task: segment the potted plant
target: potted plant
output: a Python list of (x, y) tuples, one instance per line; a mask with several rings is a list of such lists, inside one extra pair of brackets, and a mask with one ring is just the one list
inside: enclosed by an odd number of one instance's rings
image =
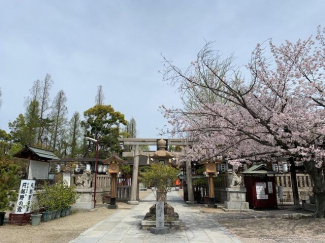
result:
[(46, 210), (42, 212), (42, 220), (45, 222), (50, 221), (52, 218), (52, 211), (49, 210), (49, 204), (47, 195), (44, 191), (37, 195), (38, 201), (40, 206), (45, 208)]
[(57, 210), (57, 195), (55, 185), (49, 185), (46, 183), (45, 183), (42, 189), (42, 192), (39, 196), (43, 205), (47, 210), (43, 213), (45, 217), (43, 217), (43, 220), (46, 221), (52, 220), (56, 218)]
[(0, 225), (3, 225), (4, 221), (5, 213), (6, 210), (12, 210), (13, 208), (13, 204), (17, 199), (17, 192), (19, 184), (18, 171), (19, 167), (12, 161), (5, 157), (0, 157)]
[(48, 186), (46, 185), (44, 188), (44, 194), (43, 192), (44, 198), (45, 198), (44, 203), (48, 210), (53, 212), (52, 215), (52, 219), (57, 218), (63, 217), (70, 214), (71, 210), (71, 209), (70, 205), (76, 202), (76, 200), (78, 196), (77, 192), (75, 192), (74, 187), (69, 187), (66, 182), (61, 179), (63, 178), (59, 178), (59, 179), (56, 184), (55, 184)]
[(67, 181), (63, 181), (61, 185), (61, 196), (62, 194), (61, 201), (61, 210), (62, 208), (61, 216), (65, 216), (70, 215), (71, 211), (71, 207), (70, 205), (74, 204), (79, 196), (77, 192), (75, 191), (75, 187), (71, 186), (69, 187), (66, 182)]
[(32, 226), (36, 226), (40, 224), (41, 219), (42, 215), (40, 212), (41, 204), (40, 206), (40, 201), (36, 199), (34, 199), (31, 207), (32, 211), (31, 216), (31, 224)]

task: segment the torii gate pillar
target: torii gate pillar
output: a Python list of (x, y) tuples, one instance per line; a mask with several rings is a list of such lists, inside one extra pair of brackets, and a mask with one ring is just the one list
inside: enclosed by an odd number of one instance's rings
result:
[(139, 203), (139, 201), (137, 201), (138, 183), (138, 179), (139, 163), (139, 145), (135, 145), (135, 150), (133, 168), (132, 182), (131, 191), (131, 197), (129, 202), (128, 200), (128, 204), (134, 205), (138, 205)]
[(194, 204), (195, 203), (194, 198), (193, 192), (192, 179), (192, 172), (191, 161), (188, 161), (187, 159), (186, 164), (186, 178), (188, 194), (188, 201), (186, 203), (190, 204)]

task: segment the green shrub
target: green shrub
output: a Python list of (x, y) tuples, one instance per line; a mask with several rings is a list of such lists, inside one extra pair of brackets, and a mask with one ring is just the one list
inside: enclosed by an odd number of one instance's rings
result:
[(153, 163), (150, 168), (149, 168), (144, 172), (140, 172), (141, 180), (147, 187), (152, 186), (156, 187), (157, 188), (157, 192), (156, 197), (158, 201), (163, 201), (165, 196), (166, 196), (167, 192), (169, 192), (174, 185), (174, 182), (177, 177), (179, 170), (176, 169), (169, 165), (165, 165), (164, 163)]
[(68, 207), (72, 204), (74, 204), (79, 196), (77, 192), (75, 191), (73, 186), (69, 187), (66, 182), (61, 179), (63, 178), (60, 178), (56, 184), (51, 185), (45, 184), (43, 188), (43, 193), (42, 193), (38, 195), (38, 199), (41, 205), (47, 208), (52, 211), (53, 210), (60, 210), (64, 209)]
[(131, 166), (128, 164), (124, 165), (121, 166), (121, 171), (125, 174), (130, 174), (131, 170)]
[(13, 209), (13, 204), (17, 199), (17, 193), (19, 186), (19, 181), (18, 170), (19, 168), (14, 162), (9, 159), (5, 157), (0, 157), (0, 211), (11, 210)]

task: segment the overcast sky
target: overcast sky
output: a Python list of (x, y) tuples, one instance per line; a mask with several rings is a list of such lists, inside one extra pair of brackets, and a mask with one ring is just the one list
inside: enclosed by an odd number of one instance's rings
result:
[(162, 104), (168, 107), (181, 105), (179, 96), (175, 89), (162, 81), (162, 74), (157, 71), (163, 69), (161, 53), (178, 66), (185, 69), (195, 58), (197, 53), (207, 41), (214, 41), (214, 49), (219, 50), (226, 56), (234, 52), (237, 57), (237, 65), (246, 64), (255, 45), (271, 38), (276, 43), (280, 43), (287, 39), (293, 41), (315, 34), (318, 25), (325, 27), (325, 1), (265, 1), (261, 0), (249, 1), (244, 0), (230, 1), (174, 1), (142, 1), (138, 0), (122, 1), (71, 1), (44, 1), (28, 1), (0, 0), (0, 84), (3, 104), (0, 110), (0, 129), (8, 130), (8, 122), (15, 119), (19, 113), (24, 113), (24, 100), (29, 94), (29, 90), (35, 80), (44, 78), (47, 73), (51, 74), (54, 84), (51, 90), (52, 99), (60, 89), (64, 90), (68, 98), (67, 105), (70, 117), (76, 111), (82, 112), (94, 105), (97, 86), (102, 85), (106, 97), (105, 102), (124, 114), (129, 120), (132, 116), (136, 119), (140, 137), (155, 138), (166, 122), (158, 109)]

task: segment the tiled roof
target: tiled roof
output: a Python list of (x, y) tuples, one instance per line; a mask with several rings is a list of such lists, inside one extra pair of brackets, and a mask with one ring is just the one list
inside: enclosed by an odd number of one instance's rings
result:
[(60, 160), (60, 158), (59, 158), (51, 151), (46, 150), (29, 146), (25, 146), (22, 150), (15, 154), (14, 157), (25, 158), (27, 159), (29, 154), (35, 154), (42, 159), (51, 160)]

